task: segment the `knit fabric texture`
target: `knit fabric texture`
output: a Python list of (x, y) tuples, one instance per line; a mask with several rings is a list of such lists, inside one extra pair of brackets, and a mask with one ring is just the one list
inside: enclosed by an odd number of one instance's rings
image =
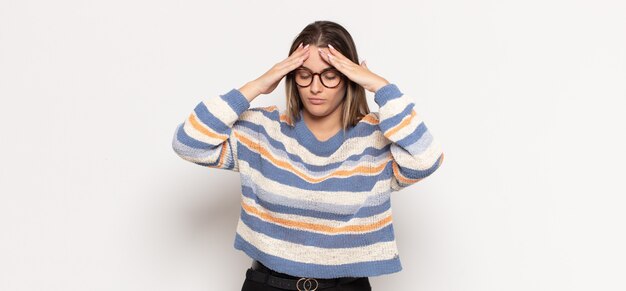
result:
[(375, 92), (374, 100), (379, 106), (379, 111), (369, 113), (344, 132), (340, 131), (325, 141), (318, 140), (301, 117), (294, 120), (294, 127), (287, 123), (286, 113), (274, 106), (250, 108), (250, 103), (239, 90), (233, 89), (225, 94), (206, 98), (197, 105), (185, 121), (177, 126), (172, 143), (173, 149), (181, 158), (199, 165), (239, 172), (241, 180), (241, 210), (234, 241), (234, 247), (276, 271), (295, 276), (316, 278), (367, 277), (399, 272), (402, 268), (395, 239), (392, 220), (391, 193), (405, 188), (429, 176), (441, 166), (444, 155), (441, 147), (415, 109), (415, 103), (392, 82)]

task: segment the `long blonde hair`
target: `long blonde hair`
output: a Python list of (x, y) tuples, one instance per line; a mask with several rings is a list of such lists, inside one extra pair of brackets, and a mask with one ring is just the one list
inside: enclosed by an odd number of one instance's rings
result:
[[(294, 40), (289, 51), (288, 56), (292, 54), (297, 48), (300, 43), (304, 45), (310, 44), (319, 47), (325, 47), (330, 44), (343, 55), (358, 64), (358, 54), (353, 39), (347, 30), (339, 24), (329, 21), (315, 21), (304, 28)], [(344, 132), (349, 127), (356, 125), (361, 118), (370, 112), (366, 98), (365, 89), (345, 76), (342, 76), (346, 91), (343, 102), (344, 102), (343, 111), (341, 115), (342, 128)], [(303, 106), (293, 74), (286, 74), (286, 109), (287, 121), (291, 126), (295, 125), (293, 121), (297, 119)]]

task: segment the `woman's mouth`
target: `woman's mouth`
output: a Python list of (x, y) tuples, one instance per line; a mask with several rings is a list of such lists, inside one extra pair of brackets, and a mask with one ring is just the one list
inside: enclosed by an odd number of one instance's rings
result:
[(324, 99), (316, 98), (308, 98), (308, 99), (311, 104), (318, 105), (322, 104), (326, 101)]

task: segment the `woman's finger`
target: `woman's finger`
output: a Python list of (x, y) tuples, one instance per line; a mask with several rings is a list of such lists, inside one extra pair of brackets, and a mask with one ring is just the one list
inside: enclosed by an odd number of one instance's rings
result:
[(309, 57), (309, 53), (308, 48), (307, 49), (302, 51), (302, 54), (294, 55), (291, 57), (282, 62), (280, 68), (279, 66), (280, 74), (282, 75), (286, 74), (292, 71), (302, 65), (307, 58)]
[(332, 53), (330, 47), (328, 53), (321, 49), (318, 49), (320, 54), (321, 54), (323, 59), (327, 60), (332, 66), (351, 79), (354, 78), (355, 70), (359, 65), (346, 58), (338, 52), (334, 55)]
[(293, 60), (288, 63), (287, 72), (289, 72), (301, 66), (308, 57), (309, 56), (308, 53), (303, 56), (300, 57)]
[(308, 44), (298, 52), (290, 62), (290, 63), (297, 62), (295, 63), (300, 63), (307, 59), (309, 55), (309, 46)]
[(302, 47), (299, 46), (291, 55), (279, 63), (278, 62), (279, 67), (283, 67), (288, 66), (293, 62), (298, 62), (298, 60), (306, 55), (306, 57), (308, 57), (309, 47), (308, 43), (306, 46)]
[(320, 48), (318, 48), (318, 51), (324, 60), (329, 63), (335, 67), (337, 67), (335, 63), (334, 64), (335, 59), (333, 59), (332, 55), (326, 52)]
[(297, 57), (305, 53), (309, 50), (309, 44), (305, 45), (307, 46), (302, 47), (302, 44), (300, 44), (297, 49), (293, 52), (292, 53), (289, 57), (290, 58)]
[(305, 59), (308, 58), (309, 54), (309, 49), (308, 45), (298, 50), (294, 51), (294, 53), (286, 59), (281, 62), (281, 67), (285, 66), (289, 68), (292, 63), (297, 63), (301, 61), (301, 59)]
[(329, 53), (327, 58), (334, 62), (333, 65), (336, 66), (341, 66), (347, 69), (350, 68), (354, 68), (354, 66), (358, 66), (359, 65), (346, 57), (337, 50), (330, 44), (328, 44), (328, 49)]
[(332, 57), (336, 57), (338, 59), (342, 60), (346, 60), (347, 58), (337, 50), (330, 44), (328, 44), (329, 51)]

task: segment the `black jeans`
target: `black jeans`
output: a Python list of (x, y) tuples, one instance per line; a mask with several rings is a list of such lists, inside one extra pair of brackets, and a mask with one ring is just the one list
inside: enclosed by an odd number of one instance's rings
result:
[[(324, 290), (325, 291), (371, 291), (372, 289), (368, 277), (361, 277), (356, 280), (340, 285), (324, 289), (319, 287), (316, 291)], [(275, 287), (259, 282), (251, 280), (252, 279), (245, 278), (241, 291), (284, 291), (285, 289)], [(283, 273), (279, 273), (271, 269), (267, 269), (270, 274), (283, 278), (298, 278)]]
[[(320, 290), (329, 291), (372, 291), (371, 286), (368, 277), (363, 277), (358, 279), (347, 284), (336, 286), (331, 288), (323, 289), (317, 289), (316, 291)], [(248, 279), (245, 279), (241, 291), (284, 291), (284, 289), (281, 289), (270, 286), (264, 285), (263, 283), (252, 281)]]

